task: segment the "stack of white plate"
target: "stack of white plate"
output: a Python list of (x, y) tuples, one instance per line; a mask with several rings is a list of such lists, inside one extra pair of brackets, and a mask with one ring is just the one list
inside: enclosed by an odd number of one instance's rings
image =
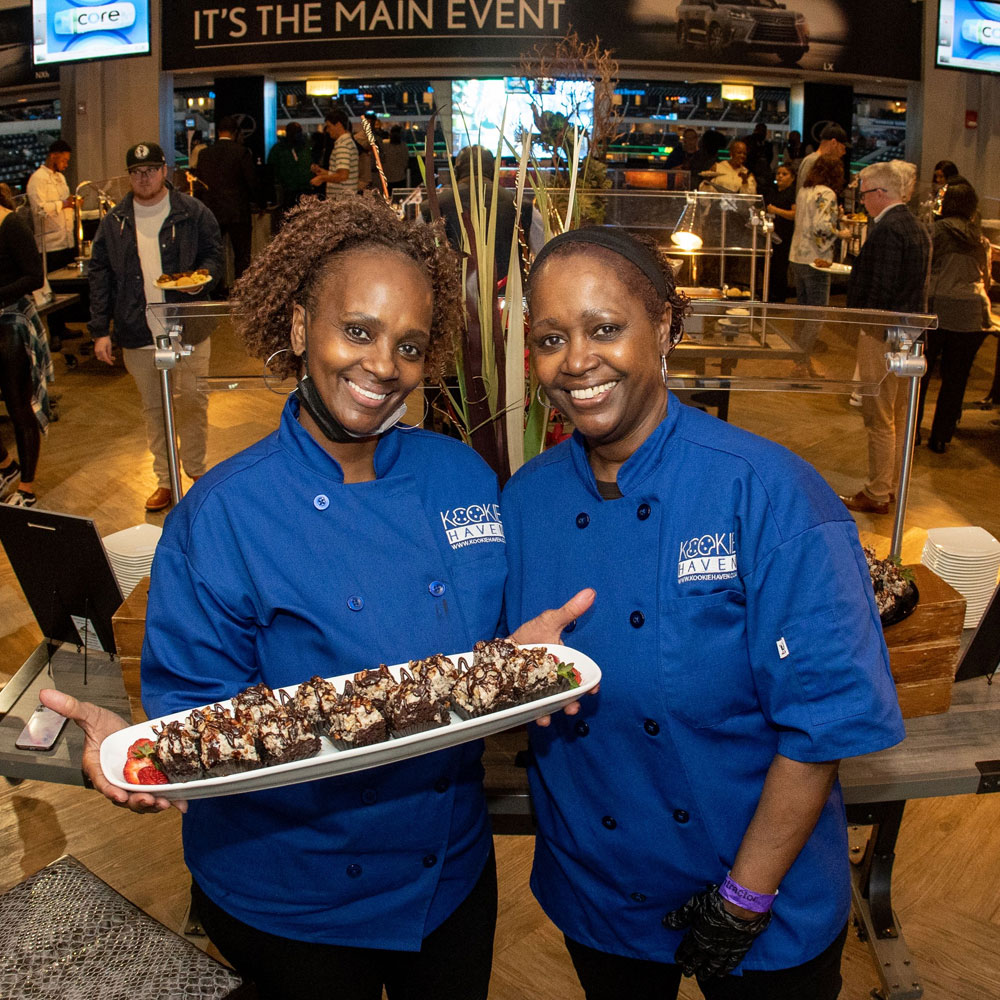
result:
[(117, 532), (103, 538), (104, 547), (124, 598), (129, 595), (142, 578), (149, 575), (155, 549), (162, 532), (160, 526), (144, 523)]
[(982, 527), (969, 526), (930, 529), (920, 561), (963, 595), (967, 602), (965, 628), (978, 626), (994, 592), (1000, 567), (1000, 542)]

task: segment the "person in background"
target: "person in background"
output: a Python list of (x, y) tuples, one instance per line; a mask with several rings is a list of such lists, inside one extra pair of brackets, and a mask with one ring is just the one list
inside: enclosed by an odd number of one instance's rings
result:
[(313, 187), (323, 187), (327, 199), (351, 197), (357, 194), (359, 160), (358, 148), (350, 132), (350, 120), (346, 112), (338, 107), (326, 113), (324, 126), (325, 134), (332, 144), (328, 166), (324, 167), (317, 162), (312, 165), (313, 176), (310, 182)]
[(205, 140), (203, 132), (199, 129), (192, 133), (188, 167), (192, 171), (196, 170), (200, 153), (209, 147)]
[[(90, 329), (95, 341), (95, 358), (110, 365), (114, 363), (112, 336), (123, 351), (126, 368), (134, 379), (140, 395), (157, 486), (144, 505), (148, 512), (164, 511), (173, 501), (167, 457), (167, 442), (163, 419), (160, 372), (155, 367), (154, 339), (146, 315), (147, 304), (196, 297), (205, 300), (223, 272), (224, 262), (219, 226), (209, 209), (201, 202), (169, 187), (164, 152), (158, 144), (151, 142), (131, 146), (125, 158), (132, 190), (100, 222), (88, 270), (91, 308)], [(196, 480), (206, 471), (207, 395), (197, 387), (197, 378), (208, 374), (210, 339), (203, 341), (191, 355), (181, 357), (172, 371), (180, 459), (188, 476)], [(206, 268), (212, 280), (189, 291), (165, 291), (155, 284), (160, 275)]]
[(390, 194), (397, 188), (405, 186), (409, 159), (409, 147), (402, 141), (402, 128), (398, 125), (394, 125), (390, 128), (388, 140), (383, 140), (381, 147), (382, 166), (386, 176), (387, 184)]
[(942, 199), (948, 184), (952, 179), (960, 176), (960, 172), (956, 164), (948, 160), (942, 160), (935, 164), (932, 177), (932, 189), (931, 196), (934, 215), (940, 216)]
[(272, 173), (275, 186), (278, 208), (273, 217), (273, 228), (275, 232), (280, 228), (285, 214), (300, 201), (300, 197), (314, 193), (311, 184), (312, 173), (310, 157), (302, 127), (297, 121), (289, 121), (285, 127), (284, 135), (280, 136), (268, 154), (267, 164)]
[(966, 385), (975, 357), (992, 325), (988, 292), (990, 282), (988, 241), (984, 239), (979, 222), (977, 193), (969, 182), (956, 175), (949, 178), (942, 198), (941, 218), (935, 221), (932, 236), (932, 264), (928, 293), (930, 310), (938, 315), (938, 328), (926, 331), (925, 348), (927, 371), (921, 380), (919, 399), (917, 443), (920, 443), (920, 428), (928, 385), (939, 360), (941, 367), (941, 383), (928, 444), (931, 451), (938, 454), (945, 452), (960, 419)]
[(708, 129), (700, 136), (697, 152), (690, 157), (690, 186), (692, 190), (697, 189), (705, 179), (705, 172), (714, 172), (719, 158), (719, 154), (726, 144), (725, 136), (720, 132), (714, 129)]
[(773, 177), (772, 166), (775, 154), (773, 142), (768, 139), (766, 123), (758, 122), (750, 136), (745, 140), (747, 147), (747, 164), (756, 181), (757, 191), (764, 191), (772, 181)]
[(801, 305), (825, 306), (829, 304), (830, 288), (830, 273), (825, 270), (818, 270), (812, 266), (818, 258), (833, 262), (837, 239), (850, 236), (849, 230), (839, 228), (840, 212), (837, 198), (843, 189), (844, 175), (842, 160), (830, 156), (822, 156), (813, 161), (808, 178), (799, 184), (795, 202), (794, 227), (789, 258), (789, 276), (795, 288), (797, 303)]
[(846, 155), (848, 139), (847, 133), (839, 124), (831, 123), (824, 127), (820, 134), (820, 141), (816, 150), (803, 158), (798, 168), (797, 175), (797, 189), (801, 189), (810, 174), (812, 166), (821, 156), (833, 157), (842, 161)]
[(787, 164), (793, 167), (797, 173), (803, 157), (804, 151), (802, 147), (801, 136), (800, 132), (796, 130), (790, 130), (787, 136), (786, 145), (782, 155), (782, 162)]
[(14, 506), (31, 507), (36, 505), (35, 481), (42, 437), (51, 417), (45, 382), (52, 380), (52, 366), (48, 344), (31, 293), (44, 284), (42, 263), (33, 234), (14, 210), (14, 196), (7, 184), (0, 184), (0, 391), (13, 427), (18, 459), (14, 460), (0, 440), (0, 500)]
[[(218, 122), (216, 142), (200, 153), (196, 175), (202, 183), (196, 187), (196, 196), (207, 206), (214, 216), (223, 238), (229, 238), (232, 248), (235, 279), (239, 279), (250, 264), (252, 240), (252, 206), (261, 204), (260, 192), (252, 153), (238, 139), (239, 126), (236, 117), (226, 115)], [(229, 290), (223, 287), (216, 290), (217, 296), (224, 299)]]
[(538, 823), (531, 889), (563, 937), (588, 1000), (672, 1000), (683, 975), (694, 975), (706, 1000), (833, 1000), (841, 990), (840, 962), (852, 904), (844, 804), (837, 777), (839, 759), (892, 746), (905, 734), (857, 525), (814, 469), (784, 448), (682, 404), (666, 387), (670, 352), (680, 337), (686, 300), (676, 293), (672, 270), (658, 246), (613, 227), (590, 227), (552, 238), (535, 260), (528, 283), (530, 364), (546, 396), (577, 428), (570, 440), (542, 453), (512, 476), (501, 498), (509, 561), (504, 604), (513, 621), (548, 607), (547, 595), (574, 594), (583, 579), (597, 591), (593, 607), (577, 617), (567, 641), (601, 665), (600, 692), (581, 700), (579, 714), (532, 727), (528, 774)]
[[(72, 148), (65, 140), (57, 139), (50, 146), (45, 161), (28, 179), (26, 190), (33, 217), (35, 237), (39, 251), (45, 250), (47, 272), (55, 271), (72, 264), (76, 255), (74, 197), (70, 193), (65, 174), (71, 160)], [(59, 351), (66, 336), (66, 322), (58, 311), (48, 316), (48, 323), (51, 351)]]
[(702, 174), (705, 178), (701, 186), (702, 190), (746, 194), (757, 194), (756, 180), (747, 164), (747, 145), (743, 140), (737, 139), (731, 142), (729, 148), (730, 160), (719, 160), (712, 169), (715, 175)]
[(796, 204), (795, 173), (791, 165), (780, 164), (775, 173), (775, 180), (765, 195), (766, 210), (773, 218), (774, 228), (769, 276), (768, 301), (785, 302), (789, 293), (788, 271), (789, 267), (789, 255), (794, 227)]
[(681, 142), (669, 155), (664, 165), (667, 170), (691, 171), (692, 161), (699, 148), (699, 134), (695, 128), (684, 128), (681, 137)]
[[(858, 197), (871, 219), (868, 237), (852, 267), (847, 290), (847, 307), (917, 313), (925, 312), (931, 248), (930, 233), (905, 206), (911, 170), (903, 170), (893, 161), (867, 165), (859, 174)], [(886, 342), (861, 330), (858, 342), (858, 362), (861, 381), (880, 385), (877, 395), (861, 397), (868, 447), (868, 477), (858, 493), (840, 498), (851, 511), (885, 515), (895, 498), (906, 441), (907, 380), (886, 375)]]
[[(463, 246), (462, 236), (464, 225), (459, 209), (460, 204), (463, 212), (468, 213), (471, 198), (478, 189), (478, 178), (481, 172), (486, 210), (488, 213), (494, 194), (495, 158), (491, 152), (480, 146), (472, 145), (463, 148), (454, 160), (454, 171), (457, 193), (449, 186), (439, 191), (439, 204), (442, 217), (445, 221), (447, 237), (452, 246), (461, 251)], [(501, 187), (496, 190), (497, 212), (495, 243), (495, 279), (499, 283), (508, 277), (512, 240), (517, 222), (514, 196), (510, 189)], [(526, 198), (522, 204), (521, 225), (526, 238), (532, 226), (532, 203)], [(420, 207), (425, 221), (430, 221), (430, 211), (426, 199)], [(475, 244), (475, 235), (470, 232), (468, 238), (471, 246)]]

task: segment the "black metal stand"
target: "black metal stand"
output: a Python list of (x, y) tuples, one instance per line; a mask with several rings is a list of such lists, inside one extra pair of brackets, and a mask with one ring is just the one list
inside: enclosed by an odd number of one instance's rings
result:
[[(923, 988), (892, 908), (891, 884), (896, 845), (906, 800), (847, 805), (847, 817), (852, 826), (850, 830), (850, 845), (852, 865), (852, 895), (855, 925), (860, 939), (867, 942), (875, 957), (882, 989), (871, 991), (874, 1000), (914, 1000), (923, 996)], [(871, 826), (866, 841), (860, 826)]]

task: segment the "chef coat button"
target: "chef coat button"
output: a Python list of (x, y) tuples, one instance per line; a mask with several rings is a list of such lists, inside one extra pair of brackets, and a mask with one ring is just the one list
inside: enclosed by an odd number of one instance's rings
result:
[(377, 792), (373, 789), (369, 788), (363, 790), (361, 797), (364, 804), (371, 805), (375, 803), (377, 799)]
[(347, 603), (349, 609), (356, 612), (362, 610), (364, 606), (364, 602), (363, 598), (357, 595), (353, 595), (348, 598)]
[(346, 873), (350, 878), (358, 878), (362, 874), (362, 870), (361, 866), (355, 863), (353, 863), (347, 866)]
[(651, 510), (650, 506), (644, 502), (637, 508), (637, 515), (638, 519), (644, 521), (650, 516)]
[(317, 494), (313, 500), (313, 504), (316, 509), (321, 511), (328, 508), (330, 503), (328, 496), (324, 494)]
[(434, 787), (435, 791), (439, 793), (444, 793), (450, 788), (450, 782), (448, 778), (443, 777), (435, 780)]
[(583, 529), (589, 525), (590, 519), (586, 513), (579, 513), (576, 518), (576, 524), (578, 528)]
[(564, 633), (570, 633), (574, 631), (577, 625), (577, 620), (575, 619), (562, 628)]
[(606, 829), (610, 830), (614, 830), (617, 826), (617, 822), (612, 816), (606, 816), (601, 819), (602, 824)]
[(424, 857), (422, 862), (424, 867), (431, 868), (435, 866), (437, 862), (437, 857), (433, 854), (429, 854)]
[(574, 730), (581, 737), (589, 734), (589, 725), (586, 721), (580, 720), (575, 723)]
[(633, 892), (630, 897), (634, 902), (641, 903), (645, 901), (647, 897), (643, 893), (639, 892)]
[(631, 613), (629, 619), (631, 625), (637, 629), (643, 627), (645, 620), (645, 615), (640, 611), (636, 610)]
[(446, 587), (441, 581), (432, 581), (427, 588), (432, 596), (439, 597), (445, 593)]
[(658, 735), (660, 728), (658, 723), (652, 719), (645, 719), (643, 726), (648, 735), (654, 736)]
[(682, 809), (678, 809), (673, 812), (673, 817), (675, 821), (681, 824), (685, 824), (689, 821), (690, 817), (688, 812)]

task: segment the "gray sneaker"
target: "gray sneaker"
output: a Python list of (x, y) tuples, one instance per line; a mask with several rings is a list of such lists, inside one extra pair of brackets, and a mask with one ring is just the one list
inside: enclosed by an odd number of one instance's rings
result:
[(6, 470), (0, 470), (0, 502), (2, 502), (16, 490), (21, 478), (21, 470), (16, 460), (13, 460)]

